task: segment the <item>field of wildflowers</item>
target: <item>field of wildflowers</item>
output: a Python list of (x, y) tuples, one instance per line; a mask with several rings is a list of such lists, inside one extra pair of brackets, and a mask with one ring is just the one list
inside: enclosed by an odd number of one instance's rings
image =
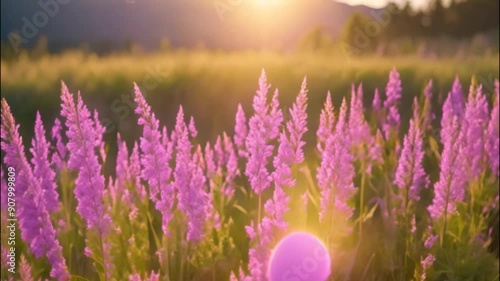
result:
[[(371, 106), (364, 105), (362, 85), (352, 86), (351, 96), (335, 109), (329, 92), (325, 97), (324, 107), (317, 116), (307, 116), (308, 92), (305, 78), (292, 106), (285, 111), (280, 105), (278, 90), (272, 91), (263, 70), (253, 102), (253, 112), (244, 112), (241, 105), (236, 109), (234, 133), (221, 132), (214, 142), (200, 143), (194, 118), (186, 116), (180, 106), (174, 129), (162, 126), (139, 88), (135, 85), (135, 113), (143, 135), (135, 143), (125, 143), (118, 134), (118, 155), (111, 155), (102, 137), (106, 129), (99, 120), (98, 112), (88, 109), (81, 94), (74, 95), (62, 83), (60, 116), (52, 123), (49, 135), (38, 113), (30, 149), (26, 150), (15, 119), (6, 100), (2, 99), (1, 147), (2, 151), (2, 226), (17, 218), (14, 229), (2, 228), (2, 280), (270, 280), (317, 280), (318, 263), (294, 266), (278, 274), (268, 275), (269, 266), (285, 263), (273, 250), (282, 238), (293, 232), (307, 232), (316, 236), (328, 251), (330, 266), (328, 280), (499, 280), (498, 240), (499, 194), (499, 82), (495, 80), (495, 94), (488, 97), (474, 77), (468, 90), (456, 79), (443, 104), (436, 108), (430, 80), (422, 95), (415, 95), (412, 116), (408, 126), (401, 125), (400, 106), (403, 86), (397, 69), (392, 69), (385, 91), (376, 91)], [(304, 136), (310, 119), (319, 119), (314, 152), (304, 153)], [(116, 171), (104, 173), (103, 165), (111, 158), (116, 158)], [(300, 244), (286, 253), (301, 252)], [(9, 243), (9, 236), (14, 236), (15, 245)]]

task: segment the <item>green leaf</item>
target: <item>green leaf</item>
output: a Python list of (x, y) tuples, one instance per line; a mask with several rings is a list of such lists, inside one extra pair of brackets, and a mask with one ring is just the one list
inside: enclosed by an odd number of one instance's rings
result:
[(431, 136), (429, 136), (428, 141), (429, 141), (429, 145), (431, 150), (434, 154), (436, 157), (438, 162), (440, 162), (440, 158), (441, 158), (439, 151), (439, 146), (435, 138)]
[(363, 216), (363, 222), (366, 222), (367, 220), (372, 218), (378, 206), (378, 203), (376, 203), (370, 210), (367, 214)]
[(234, 204), (233, 207), (241, 212), (245, 215), (248, 216), (248, 212), (241, 206), (237, 204)]

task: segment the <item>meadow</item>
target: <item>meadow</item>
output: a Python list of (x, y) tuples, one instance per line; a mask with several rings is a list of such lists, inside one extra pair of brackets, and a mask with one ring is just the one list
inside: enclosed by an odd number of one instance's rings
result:
[[(143, 55), (117, 55), (101, 57), (77, 51), (1, 62), (2, 119), (2, 226), (9, 212), (4, 198), (16, 195), (16, 274), (8, 273), (7, 255), (2, 251), (2, 280), (213, 280), (267, 280), (268, 265), (275, 245), (289, 233), (302, 230), (315, 235), (327, 248), (331, 259), (329, 280), (498, 280), (499, 195), (498, 55), (468, 57), (463, 60), (412, 56), (383, 58), (372, 56), (347, 58), (337, 55), (304, 53), (298, 54), (279, 54), (268, 52), (171, 52)], [(315, 271), (306, 265), (301, 272), (291, 268), (302, 261), (299, 256), (279, 280), (312, 280)], [(2, 228), (2, 249), (6, 249), (5, 239), (8, 229)]]
[[(498, 55), (468, 56), (463, 59), (449, 58), (424, 58), (417, 56), (383, 57), (372, 56), (358, 57), (347, 57), (339, 53), (295, 53), (255, 52), (175, 51), (163, 53), (136, 55), (120, 54), (102, 57), (77, 51), (69, 51), (60, 55), (45, 55), (35, 61), (23, 55), (17, 62), (1, 61), (1, 93), (11, 104), (13, 112), (27, 125), (21, 127), (22, 136), (31, 137), (36, 110), (40, 110), (46, 120), (52, 120), (58, 111), (60, 84), (63, 80), (73, 92), (80, 91), (91, 108), (96, 108), (112, 132), (120, 131), (125, 140), (137, 139), (140, 132), (135, 129), (131, 103), (133, 95), (132, 83), (136, 82), (144, 92), (160, 120), (169, 127), (173, 126), (178, 106), (182, 104), (187, 114), (192, 115), (199, 121), (200, 139), (213, 141), (222, 130), (230, 131), (238, 102), (247, 111), (251, 109), (251, 103), (255, 88), (255, 78), (264, 67), (273, 87), (280, 89), (280, 102), (287, 107), (291, 105), (303, 78), (307, 76), (310, 83), (308, 114), (318, 114), (328, 90), (332, 93), (333, 103), (338, 106), (344, 96), (348, 96), (352, 83), (362, 83), (365, 90), (365, 105), (370, 105), (375, 88), (384, 91), (388, 72), (396, 66), (403, 82), (402, 109), (403, 119), (408, 120), (413, 96), (422, 93), (427, 82), (432, 78), (436, 104), (442, 103), (456, 75), (465, 83), (470, 82), (472, 75), (476, 75), (479, 82), (485, 85), (485, 93), (493, 94), (493, 80), (499, 76)], [(311, 128), (317, 128), (317, 120), (311, 120)], [(313, 138), (312, 134), (307, 134), (306, 138)], [(225, 110), (212, 110), (218, 107)]]

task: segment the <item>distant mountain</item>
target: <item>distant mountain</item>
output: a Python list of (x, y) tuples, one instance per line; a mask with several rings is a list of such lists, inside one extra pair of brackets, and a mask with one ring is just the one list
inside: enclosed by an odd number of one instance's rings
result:
[[(1, 0), (1, 41), (8, 42), (9, 33), (17, 30), (24, 41), (23, 46), (31, 46), (40, 34), (46, 35), (51, 49), (85, 44), (109, 44), (115, 46), (123, 45), (126, 40), (132, 40), (149, 49), (157, 47), (162, 38), (167, 38), (174, 47), (192, 47), (201, 46), (224, 49), (252, 48), (269, 45), (285, 48), (295, 45), (305, 33), (315, 27), (320, 26), (334, 36), (340, 34), (344, 24), (353, 12), (369, 13), (372, 9), (364, 6), (351, 6), (333, 1), (324, 0), (267, 0), (272, 3), (278, 1), (276, 5), (264, 6), (250, 3), (254, 1), (261, 3), (266, 0), (89, 0)], [(45, 10), (40, 3), (49, 3)], [(31, 33), (36, 33), (35, 37), (29, 38)], [(34, 26), (38, 31), (32, 32)]]

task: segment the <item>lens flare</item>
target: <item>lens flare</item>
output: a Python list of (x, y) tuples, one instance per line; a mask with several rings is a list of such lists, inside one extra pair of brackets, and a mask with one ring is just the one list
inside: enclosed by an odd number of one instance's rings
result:
[(269, 264), (268, 271), (268, 277), (269, 281), (296, 280), (323, 281), (327, 279), (331, 272), (331, 260), (327, 249), (319, 239), (309, 233), (303, 232), (297, 232), (287, 236), (280, 241), (273, 251)]

